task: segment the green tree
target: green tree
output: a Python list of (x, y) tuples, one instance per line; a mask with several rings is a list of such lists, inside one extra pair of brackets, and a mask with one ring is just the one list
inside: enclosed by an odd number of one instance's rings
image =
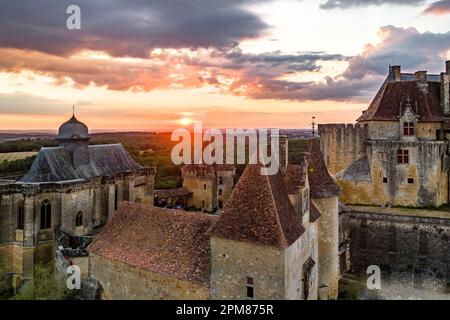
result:
[(12, 288), (11, 277), (9, 273), (8, 274), (8, 269), (6, 265), (3, 263), (1, 264), (0, 265), (0, 300), (9, 298), (12, 294)]
[(67, 289), (66, 282), (66, 278), (55, 272), (53, 267), (49, 265), (36, 265), (34, 269), (34, 274), (33, 279), (27, 281), (16, 295), (11, 299), (16, 300), (66, 300), (72, 298), (71, 291)]

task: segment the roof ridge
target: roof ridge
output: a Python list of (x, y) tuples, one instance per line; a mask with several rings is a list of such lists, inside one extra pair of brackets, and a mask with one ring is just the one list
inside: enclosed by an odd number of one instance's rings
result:
[[(282, 226), (281, 223), (279, 215), (278, 208), (275, 203), (276, 200), (275, 199), (273, 190), (272, 185), (271, 179), (270, 179), (267, 174), (266, 176), (268, 183), (272, 200), (272, 204), (274, 205), (275, 211), (275, 216), (277, 223), (279, 229), (280, 229), (284, 244), (285, 245), (287, 245), (288, 242)], [(276, 174), (279, 174), (279, 170), (278, 173)], [(289, 203), (290, 205), (290, 200)]]

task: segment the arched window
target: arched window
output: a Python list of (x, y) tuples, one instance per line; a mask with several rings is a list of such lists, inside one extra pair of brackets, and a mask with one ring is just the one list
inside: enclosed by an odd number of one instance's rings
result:
[(82, 226), (83, 224), (83, 213), (80, 211), (79, 211), (76, 216), (76, 220), (75, 223), (76, 227)]
[(41, 206), (40, 225), (41, 229), (50, 229), (51, 227), (51, 204), (49, 200), (44, 200)]
[(19, 203), (18, 206), (17, 215), (18, 213), (17, 220), (17, 229), (22, 230), (24, 229), (24, 207), (22, 203)]

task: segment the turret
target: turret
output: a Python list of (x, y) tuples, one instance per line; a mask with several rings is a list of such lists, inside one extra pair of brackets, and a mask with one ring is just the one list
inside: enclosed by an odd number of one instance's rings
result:
[(318, 232), (319, 242), (318, 249), (319, 255), (318, 260), (318, 271), (319, 299), (336, 299), (338, 294), (339, 268), (338, 247), (339, 239), (338, 224), (339, 226), (338, 213), (338, 197), (340, 194), (340, 190), (329, 173), (325, 164), (320, 148), (320, 144), (318, 140), (312, 140), (308, 165), (308, 176), (311, 198), (318, 209), (322, 214), (318, 220)]

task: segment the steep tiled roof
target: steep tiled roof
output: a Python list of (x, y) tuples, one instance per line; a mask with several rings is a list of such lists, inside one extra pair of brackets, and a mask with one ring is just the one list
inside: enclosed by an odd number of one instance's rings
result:
[(34, 183), (59, 182), (83, 179), (99, 176), (105, 176), (123, 172), (138, 170), (143, 168), (137, 164), (121, 144), (111, 144), (109, 145), (94, 145), (88, 146), (88, 163), (81, 165), (74, 165), (68, 150), (63, 147), (42, 148), (38, 154), (29, 171), (25, 176), (18, 181), (20, 183)]
[(367, 110), (356, 120), (359, 121), (397, 121), (399, 116), (403, 111), (406, 106), (406, 102), (409, 97), (414, 110), (417, 102), (417, 112), (419, 116), (419, 121), (434, 122), (438, 122), (443, 121), (444, 114), (440, 104), (440, 82), (430, 81), (427, 82), (428, 87), (425, 91), (418, 83), (418, 81), (386, 81), (382, 86)]
[(296, 165), (288, 164), (287, 168), (286, 173), (283, 178), (285, 183), (287, 193), (290, 194), (296, 194), (300, 192), (300, 188), (305, 186), (306, 170), (305, 165)]
[(324, 161), (323, 156), (320, 149), (320, 143), (317, 139), (313, 139), (311, 142), (310, 154), (308, 164), (308, 175), (310, 190), (310, 194), (311, 198), (328, 198), (340, 195), (340, 191), (338, 187), (333, 179), (330, 175)]
[(155, 196), (158, 198), (162, 199), (176, 197), (185, 197), (189, 196), (193, 194), (192, 191), (191, 191), (186, 188), (183, 187), (181, 188), (163, 189), (159, 190), (155, 190)]
[(305, 231), (298, 214), (288, 198), (286, 189), (281, 174), (271, 175), (262, 175), (260, 171), (261, 165), (252, 164), (247, 166), (244, 172), (232, 193), (224, 208), (224, 211), (214, 224), (209, 233), (212, 236), (234, 240), (284, 248), (296, 241)]
[(311, 200), (310, 211), (310, 218), (309, 216), (310, 222), (315, 222), (322, 214), (321, 212), (316, 205), (313, 200)]
[(209, 284), (210, 264), (210, 254), (209, 239), (206, 233), (216, 219), (216, 216), (167, 209), (124, 202), (112, 219), (105, 227), (90, 246), (89, 251), (102, 256), (153, 272), (169, 275), (175, 278), (205, 285)]

